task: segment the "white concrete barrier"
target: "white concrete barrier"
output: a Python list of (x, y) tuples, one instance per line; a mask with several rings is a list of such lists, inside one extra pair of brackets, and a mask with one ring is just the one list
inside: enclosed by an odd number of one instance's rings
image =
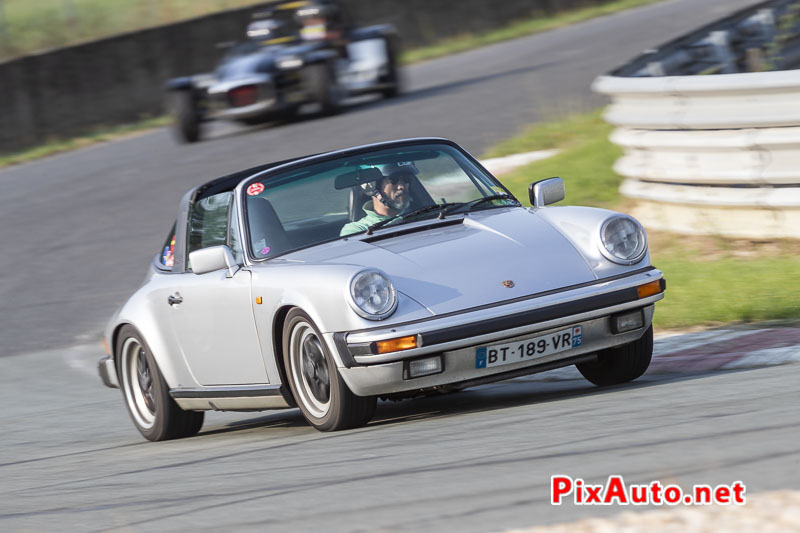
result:
[(638, 200), (633, 213), (646, 227), (688, 233), (716, 234), (752, 238), (800, 237), (800, 69), (774, 72), (693, 76), (634, 77), (602, 76), (595, 81), (593, 89), (612, 98), (605, 119), (618, 127), (610, 139), (624, 149), (624, 155), (615, 163), (615, 171), (626, 178), (620, 190), (623, 195)]
[(800, 125), (800, 70), (733, 74), (719, 74), (703, 76), (629, 77), (601, 76), (594, 82), (593, 89), (598, 92), (612, 96), (613, 101), (605, 117), (611, 124), (654, 129), (713, 129), (785, 126)]

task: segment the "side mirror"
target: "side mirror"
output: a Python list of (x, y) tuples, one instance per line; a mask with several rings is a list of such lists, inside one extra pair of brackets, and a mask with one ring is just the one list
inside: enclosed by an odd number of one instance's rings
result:
[(192, 270), (195, 274), (199, 275), (224, 269), (228, 270), (227, 277), (231, 277), (238, 271), (239, 267), (236, 263), (231, 250), (224, 245), (205, 248), (191, 252), (189, 258)]
[(547, 179), (538, 181), (530, 184), (529, 189), (529, 196), (532, 207), (541, 207), (559, 202), (565, 198), (565, 187), (563, 181), (559, 176)]

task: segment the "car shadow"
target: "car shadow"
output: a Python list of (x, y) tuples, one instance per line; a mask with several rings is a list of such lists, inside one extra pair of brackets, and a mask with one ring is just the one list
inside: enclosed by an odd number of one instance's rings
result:
[(258, 417), (239, 420), (228, 422), (221, 426), (211, 428), (207, 430), (203, 429), (198, 435), (215, 435), (256, 429), (259, 430), (277, 430), (282, 429), (286, 430), (306, 427), (312, 429), (297, 408), (262, 412)]
[(598, 387), (582, 379), (563, 381), (533, 381), (523, 378), (499, 382), (452, 393), (418, 398), (408, 401), (379, 403), (378, 412), (368, 426), (376, 426), (464, 415), (471, 413), (505, 409), (528, 405), (536, 405), (578, 398), (590, 398), (608, 395), (627, 390), (652, 388), (680, 382), (705, 379), (717, 375), (752, 371), (758, 368), (704, 371), (693, 373), (664, 373), (651, 375), (647, 374), (635, 381), (618, 385)]
[[(413, 423), (444, 418), (465, 416), (472, 413), (493, 411), (529, 405), (530, 406), (579, 398), (589, 399), (628, 390), (658, 387), (674, 383), (704, 379), (717, 375), (751, 371), (761, 367), (684, 373), (671, 373), (647, 374), (635, 381), (619, 385), (599, 387), (581, 379), (558, 381), (533, 381), (526, 377), (503, 381), (445, 394), (434, 394), (416, 398), (397, 401), (379, 401), (375, 417), (365, 428), (372, 428)], [(200, 435), (215, 435), (248, 430), (295, 430), (305, 427), (310, 432), (315, 431), (305, 420), (297, 408), (270, 412), (261, 416), (230, 422), (223, 426), (201, 431)]]

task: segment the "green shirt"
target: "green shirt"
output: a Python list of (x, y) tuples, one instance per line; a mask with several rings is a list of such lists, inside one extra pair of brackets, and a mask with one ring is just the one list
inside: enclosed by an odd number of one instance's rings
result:
[(381, 215), (375, 212), (371, 202), (368, 202), (363, 208), (366, 214), (364, 217), (359, 220), (348, 223), (344, 225), (340, 232), (340, 237), (365, 231), (368, 227), (378, 222), (392, 218), (390, 215)]

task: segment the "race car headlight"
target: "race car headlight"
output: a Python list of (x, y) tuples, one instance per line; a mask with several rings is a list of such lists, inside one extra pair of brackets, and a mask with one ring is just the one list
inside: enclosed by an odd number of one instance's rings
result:
[(388, 277), (378, 271), (366, 270), (358, 273), (351, 279), (349, 291), (349, 302), (354, 311), (364, 318), (371, 320), (382, 320), (393, 313), (397, 305), (396, 291)]
[(601, 251), (606, 258), (615, 263), (627, 265), (632, 265), (642, 260), (647, 250), (647, 242), (644, 230), (636, 220), (626, 215), (614, 215), (603, 222), (600, 228)]

